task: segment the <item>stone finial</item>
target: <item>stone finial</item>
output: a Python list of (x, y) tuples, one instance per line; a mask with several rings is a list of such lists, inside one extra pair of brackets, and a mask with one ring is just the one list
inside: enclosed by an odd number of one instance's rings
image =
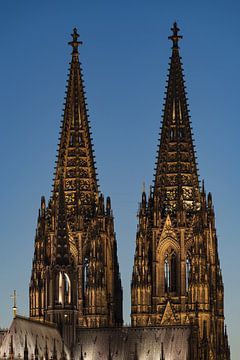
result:
[(167, 38), (171, 40), (172, 40), (173, 44), (173, 49), (178, 49), (178, 44), (179, 40), (183, 38), (180, 34), (179, 36), (178, 33), (180, 29), (178, 27), (176, 22), (174, 22), (172, 29), (171, 27), (172, 33), (172, 35)]

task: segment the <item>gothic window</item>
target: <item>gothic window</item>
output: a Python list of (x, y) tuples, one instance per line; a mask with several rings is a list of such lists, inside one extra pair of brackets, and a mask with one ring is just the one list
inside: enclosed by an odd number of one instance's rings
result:
[(89, 259), (86, 257), (84, 260), (84, 278), (83, 276), (84, 280), (84, 288), (86, 288), (88, 283), (88, 279), (89, 263)]
[(71, 284), (69, 276), (64, 272), (60, 272), (57, 276), (57, 282), (58, 300), (58, 304), (70, 304), (71, 302)]
[(170, 128), (170, 140), (174, 140), (174, 128)]
[(65, 303), (70, 304), (71, 302), (71, 284), (70, 279), (68, 275), (69, 274), (64, 273), (64, 297)]
[(70, 136), (69, 142), (69, 146), (74, 146), (74, 136), (72, 133)]
[(164, 257), (164, 282), (165, 292), (176, 292), (177, 290), (177, 259), (176, 254), (173, 250), (169, 249), (166, 253)]
[(185, 129), (181, 128), (179, 130), (179, 138), (182, 139), (184, 138), (184, 130)]
[(170, 283), (170, 278), (169, 274), (170, 276), (169, 267), (169, 258), (167, 254), (165, 255), (164, 268), (164, 280), (165, 288), (165, 292), (168, 292), (169, 291)]
[(57, 280), (58, 290), (58, 302), (59, 304), (63, 304), (63, 280), (62, 273), (60, 272), (57, 277), (58, 281)]
[(191, 267), (189, 254), (186, 259), (186, 290), (187, 292), (189, 287), (190, 273), (190, 269)]
[(176, 256), (174, 252), (171, 257), (171, 265), (170, 270), (171, 268), (170, 275), (171, 276), (170, 283), (170, 290), (171, 292), (175, 292), (176, 290), (176, 280), (177, 276), (176, 261)]

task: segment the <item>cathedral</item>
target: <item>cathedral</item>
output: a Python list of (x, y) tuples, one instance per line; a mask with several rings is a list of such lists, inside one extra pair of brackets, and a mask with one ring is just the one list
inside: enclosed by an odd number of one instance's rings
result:
[(0, 359), (110, 360), (230, 360), (230, 352), (224, 318), (224, 289), (219, 258), (212, 193), (206, 193), (204, 182), (200, 184), (179, 46), (182, 37), (175, 22), (170, 37), (172, 49), (164, 103), (159, 145), (157, 151), (153, 185), (148, 192), (143, 191), (139, 208), (131, 286), (131, 327), (123, 324), (122, 305), (123, 295), (119, 267), (113, 213), (110, 197), (104, 197), (99, 187), (82, 73), (79, 52), (79, 36), (76, 29), (73, 30), (72, 39), (68, 44), (73, 48), (68, 79), (63, 118), (61, 124), (52, 195), (49, 201), (42, 197), (37, 221), (31, 277), (29, 287), (29, 318), (15, 314), (12, 324), (6, 332), (0, 334)]

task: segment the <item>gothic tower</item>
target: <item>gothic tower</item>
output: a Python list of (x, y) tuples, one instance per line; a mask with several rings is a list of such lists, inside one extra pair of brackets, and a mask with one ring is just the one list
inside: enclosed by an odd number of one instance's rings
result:
[(199, 182), (196, 157), (194, 146), (181, 60), (178, 43), (181, 38), (177, 24), (173, 23), (172, 34), (169, 38), (173, 42), (167, 85), (159, 147), (157, 153), (154, 186), (150, 188), (149, 197), (143, 191), (139, 212), (139, 222), (136, 239), (136, 246), (131, 288), (132, 301), (131, 314), (132, 327), (145, 326), (197, 324), (199, 331), (200, 350), (198, 359), (230, 359), (227, 336), (224, 327), (224, 310), (223, 306), (224, 290), (219, 260), (214, 211), (211, 194), (206, 195), (204, 185), (199, 186)]
[[(62, 332), (68, 329), (68, 334), (74, 327), (91, 327), (116, 326), (122, 325), (122, 290), (117, 255), (117, 248), (110, 197), (105, 201), (98, 188), (96, 169), (86, 102), (78, 48), (81, 43), (78, 39), (77, 29), (74, 29), (71, 42), (72, 52), (63, 118), (61, 126), (60, 137), (53, 190), (51, 198), (47, 206), (43, 197), (39, 213), (35, 241), (35, 247), (30, 287), (30, 317), (40, 321), (49, 321), (57, 323)], [(74, 341), (73, 334), (70, 341)]]

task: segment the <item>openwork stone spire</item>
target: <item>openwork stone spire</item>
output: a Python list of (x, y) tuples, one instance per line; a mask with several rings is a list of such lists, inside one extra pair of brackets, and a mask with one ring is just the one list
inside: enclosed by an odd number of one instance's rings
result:
[(72, 57), (66, 94), (66, 99), (61, 130), (56, 169), (54, 184), (54, 193), (58, 192), (60, 177), (63, 177), (65, 197), (68, 218), (71, 228), (74, 216), (85, 212), (88, 217), (97, 199), (98, 193), (98, 189), (96, 172), (91, 135), (84, 89), (84, 85), (79, 58), (78, 46), (83, 43), (77, 40), (79, 36), (75, 27), (72, 35), (72, 39), (69, 43), (72, 47)]
[(154, 184), (154, 193), (159, 203), (160, 208), (169, 213), (181, 208), (192, 210), (199, 207), (199, 187), (196, 158), (195, 155), (188, 108), (181, 60), (178, 43), (182, 36), (178, 35), (179, 30), (175, 22), (172, 29), (173, 34), (169, 38), (173, 42), (168, 79), (166, 88), (167, 89), (163, 114), (162, 128), (160, 138), (160, 144), (156, 162), (156, 170)]
[(117, 246), (114, 229), (114, 221), (110, 198), (105, 201), (103, 195), (98, 192), (97, 176), (94, 159), (92, 142), (88, 117), (78, 49), (81, 43), (76, 28), (72, 34), (72, 39), (69, 43), (72, 48), (72, 56), (66, 94), (66, 101), (61, 129), (53, 191), (52, 197), (46, 206), (44, 198), (41, 203), (36, 234), (34, 259), (29, 292), (30, 296), (30, 317), (37, 320), (54, 322), (65, 331), (64, 339), (69, 346), (75, 341), (76, 327), (91, 327), (122, 326), (122, 291), (117, 254)]
[[(211, 194), (206, 197), (205, 189), (203, 184), (200, 193), (196, 162), (181, 61), (179, 53), (179, 42), (181, 38), (176, 22), (172, 28), (172, 34), (169, 38), (173, 42), (164, 108), (159, 150), (157, 156), (154, 190), (150, 190), (148, 200), (144, 190), (140, 205), (131, 289), (132, 300), (131, 317), (133, 327), (168, 325), (184, 325), (195, 324), (200, 342), (201, 354), (196, 353), (198, 345), (190, 341), (192, 350), (189, 359), (230, 359), (227, 339), (224, 343), (224, 315), (223, 302), (224, 292), (218, 252), (218, 243), (216, 233), (214, 213)], [(168, 354), (164, 355), (162, 346), (160, 359), (166, 359)]]

